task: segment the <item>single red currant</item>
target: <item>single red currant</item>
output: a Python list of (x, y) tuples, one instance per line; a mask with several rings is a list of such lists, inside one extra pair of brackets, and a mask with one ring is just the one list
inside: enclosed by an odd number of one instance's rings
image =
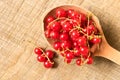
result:
[(66, 11), (62, 8), (58, 8), (56, 11), (56, 16), (59, 17), (66, 17), (67, 16)]
[(47, 59), (46, 60), (45, 56), (41, 55), (39, 56), (37, 56), (37, 60), (40, 62), (45, 62)]
[(62, 24), (62, 29), (68, 32), (73, 28), (72, 24), (69, 24), (71, 23), (67, 21)]
[(78, 43), (75, 41), (74, 40), (73, 45), (74, 47), (78, 47)]
[(34, 51), (37, 55), (41, 55), (43, 53), (41, 48), (37, 47), (39, 48), (35, 48)]
[(44, 62), (44, 67), (47, 68), (52, 68), (53, 64), (52, 62), (47, 60), (47, 61)]
[(94, 25), (90, 25), (87, 27), (87, 31), (88, 35), (89, 35), (94, 32), (95, 32), (96, 29), (95, 29)]
[(69, 64), (70, 62), (71, 64), (72, 59), (69, 59), (65, 58), (64, 61), (65, 62)]
[(56, 21), (50, 25), (51, 30), (56, 31), (60, 31), (61, 30), (61, 26), (59, 22)]
[(71, 49), (72, 48), (72, 44), (71, 41), (62, 41), (61, 43), (61, 47), (64, 49)]
[(60, 36), (60, 40), (63, 41), (70, 39), (69, 38), (69, 34), (67, 33), (61, 33)]
[(81, 46), (86, 46), (87, 44), (87, 38), (84, 36), (80, 37), (77, 39), (77, 41), (78, 45)]
[(81, 59), (77, 59), (76, 62), (77, 65), (80, 66), (82, 62)]
[(51, 22), (55, 19), (53, 16), (49, 16), (45, 19), (47, 20), (45, 21), (47, 24)]
[(80, 38), (80, 34), (78, 30), (76, 29), (77, 30), (72, 30), (70, 33), (70, 35), (73, 41), (75, 41), (79, 36)]
[(69, 59), (73, 59), (74, 57), (74, 52), (67, 52), (66, 54), (66, 58)]
[(49, 59), (50, 57), (50, 59), (54, 57), (54, 52), (50, 50), (46, 50), (45, 53), (48, 57)]
[(81, 54), (80, 48), (76, 47), (74, 51), (74, 55), (77, 57), (79, 57)]
[(70, 14), (75, 11), (72, 9), (68, 9), (67, 11), (68, 17), (72, 15)]
[(84, 46), (85, 47), (80, 47), (80, 52), (83, 57), (87, 57), (89, 52), (89, 51), (88, 47)]
[(53, 46), (55, 50), (60, 50), (61, 51), (62, 50), (61, 43), (62, 42), (56, 41), (58, 42), (54, 42)]
[(87, 20), (87, 18), (85, 14), (81, 13), (80, 12), (81, 24), (86, 22)]
[(92, 64), (93, 62), (93, 58), (91, 57), (89, 57), (87, 63), (88, 64)]
[(90, 42), (94, 43), (92, 44), (97, 44), (101, 42), (101, 38), (99, 38), (95, 37), (91, 39)]
[(59, 37), (59, 32), (55, 31), (51, 31), (50, 33), (50, 37), (53, 39), (58, 39)]
[(45, 30), (45, 33), (44, 33), (47, 38), (50, 38), (50, 32), (52, 31), (48, 30)]
[(78, 18), (79, 20), (79, 13), (75, 11), (71, 11), (71, 13), (69, 15), (70, 18), (74, 19)]

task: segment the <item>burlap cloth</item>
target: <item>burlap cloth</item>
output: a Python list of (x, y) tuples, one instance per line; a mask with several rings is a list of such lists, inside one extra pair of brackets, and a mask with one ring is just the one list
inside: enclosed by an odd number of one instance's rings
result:
[(58, 56), (59, 57), (54, 60), (59, 64), (55, 66), (57, 67), (56, 68), (50, 69), (45, 69), (42, 64), (43, 63), (39, 63), (36, 59), (36, 56), (33, 51), (34, 47), (39, 46), (43, 47), (44, 48), (51, 49), (46, 42), (46, 41), (43, 37), (42, 28), (41, 23), (42, 25), (42, 20), (41, 18), (45, 11), (51, 8), (52, 7), (63, 4), (72, 4), (79, 5), (86, 8), (94, 13), (99, 18), (104, 32), (107, 40), (111, 46), (115, 48), (120, 51), (120, 0), (0, 0), (0, 80), (120, 80), (120, 66), (106, 59), (102, 58), (95, 57), (95, 61), (94, 64), (90, 65), (86, 65), (79, 67), (75, 65), (68, 65), (64, 63), (62, 58)]

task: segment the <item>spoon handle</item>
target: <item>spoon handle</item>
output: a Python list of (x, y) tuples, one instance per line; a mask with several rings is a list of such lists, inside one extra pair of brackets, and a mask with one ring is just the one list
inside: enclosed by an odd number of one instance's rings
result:
[(104, 52), (100, 55), (98, 55), (106, 58), (118, 64), (119, 66), (120, 64), (120, 52), (117, 50), (111, 47), (112, 46), (107, 46), (105, 50), (104, 48)]

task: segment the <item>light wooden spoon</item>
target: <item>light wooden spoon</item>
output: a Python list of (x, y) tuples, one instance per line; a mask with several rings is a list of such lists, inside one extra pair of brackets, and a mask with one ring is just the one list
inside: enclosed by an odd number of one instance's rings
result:
[[(90, 13), (92, 16), (92, 18), (95, 22), (98, 29), (102, 35), (102, 41), (100, 45), (99, 49), (97, 49), (94, 47), (92, 47), (92, 49), (94, 52), (94, 56), (100, 56), (108, 59), (120, 65), (120, 52), (110, 46), (106, 40), (103, 32), (101, 26), (97, 17), (91, 12), (85, 9), (78, 6), (72, 5), (62, 5), (51, 9), (48, 11), (44, 13), (43, 20), (43, 25), (42, 23), (43, 29), (43, 33), (45, 30), (44, 26), (45, 27), (44, 21), (45, 23), (45, 18), (49, 16), (50, 15), (55, 16), (55, 10), (58, 8), (62, 8), (66, 10), (69, 9), (74, 9), (75, 10), (83, 13), (86, 14)], [(47, 43), (51, 46), (53, 45), (53, 40), (46, 38), (45, 36), (45, 39), (47, 39)]]

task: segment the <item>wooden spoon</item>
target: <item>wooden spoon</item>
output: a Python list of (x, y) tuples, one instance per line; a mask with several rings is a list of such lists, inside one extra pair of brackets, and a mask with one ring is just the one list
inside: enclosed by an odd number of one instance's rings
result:
[[(86, 14), (90, 13), (92, 16), (92, 18), (95, 22), (98, 29), (102, 35), (102, 41), (99, 48), (100, 49), (96, 49), (95, 47), (92, 47), (92, 49), (94, 52), (94, 56), (100, 56), (108, 59), (120, 65), (120, 52), (110, 46), (106, 40), (103, 32), (101, 26), (97, 17), (91, 12), (85, 9), (78, 6), (72, 5), (63, 5), (61, 6), (60, 6), (53, 8), (46, 12), (45, 13), (43, 17), (43, 22), (42, 26), (45, 26), (43, 27), (43, 31), (44, 33), (45, 29), (44, 27), (47, 25), (44, 24), (46, 17), (48, 17), (50, 15), (54, 16), (55, 14), (55, 10), (58, 8), (62, 8), (66, 10), (69, 9), (73, 9), (79, 12), (81, 12), (85, 14)], [(46, 38), (45, 36), (45, 39), (47, 39), (47, 43), (51, 46), (53, 45), (53, 40)]]

